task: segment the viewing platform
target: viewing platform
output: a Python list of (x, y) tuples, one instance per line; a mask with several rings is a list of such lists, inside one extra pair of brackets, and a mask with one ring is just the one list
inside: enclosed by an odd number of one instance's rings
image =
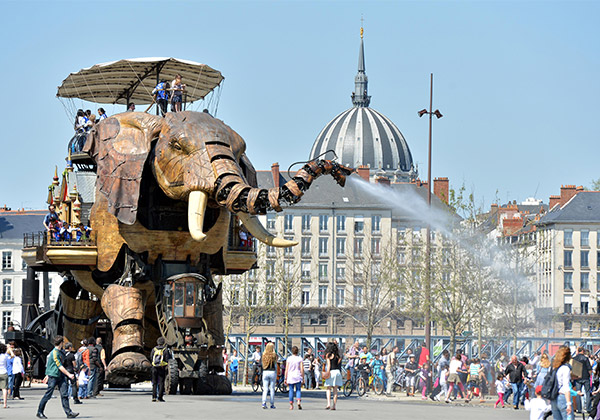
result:
[(50, 232), (24, 233), (23, 250), (22, 257), (28, 265), (38, 271), (60, 271), (78, 269), (83, 270), (87, 270), (97, 265), (97, 254), (96, 239), (93, 234), (88, 238), (84, 237), (79, 241), (74, 240), (66, 241), (55, 241), (52, 237)]

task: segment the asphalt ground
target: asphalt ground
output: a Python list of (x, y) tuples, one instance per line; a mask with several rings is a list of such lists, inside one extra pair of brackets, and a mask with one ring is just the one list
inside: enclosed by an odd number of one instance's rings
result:
[[(252, 392), (249, 388), (237, 387), (231, 396), (218, 396), (166, 395), (164, 403), (151, 401), (151, 393), (147, 383), (132, 390), (104, 390), (102, 397), (86, 400), (80, 405), (70, 405), (73, 410), (80, 413), (79, 419), (121, 419), (134, 420), (211, 418), (216, 419), (279, 419), (283, 416), (290, 418), (308, 418), (314, 420), (314, 415), (343, 419), (411, 419), (428, 420), (451, 419), (462, 420), (529, 419), (529, 413), (523, 409), (515, 410), (511, 408), (494, 409), (491, 399), (484, 403), (450, 403), (423, 401), (418, 397), (409, 398), (405, 396), (381, 397), (367, 395), (362, 397), (340, 397), (336, 411), (325, 410), (326, 402), (324, 391), (302, 391), (302, 412), (296, 409), (290, 411), (287, 395), (276, 393), (275, 405), (277, 409), (261, 409), (261, 394)], [(9, 409), (0, 409), (0, 418), (15, 419), (34, 419), (40, 399), (45, 389), (37, 386), (20, 390), (25, 400), (9, 400)], [(61, 419), (65, 417), (57, 390), (47, 406), (44, 414), (49, 418)]]

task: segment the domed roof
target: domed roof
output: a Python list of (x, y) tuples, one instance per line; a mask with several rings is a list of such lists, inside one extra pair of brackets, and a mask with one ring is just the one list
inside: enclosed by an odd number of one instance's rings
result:
[(368, 94), (368, 79), (365, 72), (364, 47), (361, 27), (361, 41), (359, 53), (358, 72), (355, 78), (355, 89), (352, 95), (353, 107), (341, 113), (334, 118), (325, 126), (316, 139), (311, 151), (310, 159), (314, 159), (330, 150), (334, 150), (340, 163), (353, 167), (364, 165), (370, 167), (372, 172), (382, 168), (390, 176), (394, 175), (398, 179), (400, 174), (405, 175), (399, 178), (412, 178), (416, 175), (410, 150), (404, 136), (391, 120), (379, 112), (369, 107), (371, 98)]

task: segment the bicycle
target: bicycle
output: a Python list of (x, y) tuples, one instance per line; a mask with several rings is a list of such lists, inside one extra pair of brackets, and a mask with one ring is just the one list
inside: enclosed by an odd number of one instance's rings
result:
[(379, 376), (375, 376), (372, 374), (366, 379), (362, 377), (358, 378), (357, 390), (357, 395), (362, 396), (367, 392), (372, 389), (377, 395), (381, 395), (384, 390), (384, 385), (383, 381)]
[(254, 371), (252, 377), (252, 388), (253, 392), (257, 392), (260, 387), (260, 389), (261, 393), (263, 389), (262, 382), (262, 371), (259, 366), (255, 366)]

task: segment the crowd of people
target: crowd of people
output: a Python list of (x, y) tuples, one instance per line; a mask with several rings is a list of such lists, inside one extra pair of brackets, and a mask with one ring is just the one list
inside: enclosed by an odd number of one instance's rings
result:
[(183, 96), (186, 86), (186, 85), (182, 83), (182, 76), (178, 73), (174, 80), (170, 83), (165, 79), (161, 80), (152, 91), (153, 98), (164, 117), (167, 112), (169, 102), (171, 105), (171, 112), (181, 112), (182, 108)]
[(46, 230), (49, 234), (50, 240), (57, 243), (65, 243), (70, 244), (73, 242), (77, 242), (77, 243), (89, 241), (92, 229), (89, 225), (85, 225), (81, 222), (75, 226), (67, 222), (60, 219), (60, 216), (56, 212), (54, 204), (48, 207), (49, 212), (45, 217), (43, 223)]

